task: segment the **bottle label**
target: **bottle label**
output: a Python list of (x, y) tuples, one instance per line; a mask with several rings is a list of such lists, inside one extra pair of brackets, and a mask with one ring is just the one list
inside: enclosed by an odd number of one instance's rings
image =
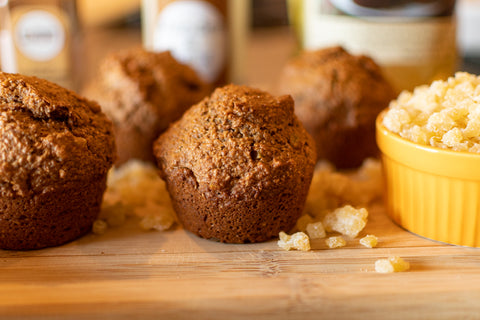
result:
[(34, 75), (54, 82), (66, 87), (72, 87), (72, 82), (71, 37), (71, 33), (69, 20), (65, 12), (55, 6), (41, 5), (34, 5), (32, 6), (18, 6), (13, 8), (11, 12), (11, 21), (12, 25), (11, 30), (16, 66), (16, 72), (27, 75)]
[(169, 50), (176, 59), (181, 62), (189, 65), (205, 80), (209, 82), (215, 82), (225, 67), (226, 61), (226, 29), (224, 19), (222, 15), (215, 6), (205, 1), (191, 0), (173, 1), (165, 7), (159, 13), (154, 24), (153, 37), (153, 50), (158, 51), (164, 51)]
[[(448, 14), (431, 17), (419, 16), (412, 16), (411, 11), (417, 7), (409, 7), (404, 10), (396, 9), (384, 9), (361, 7), (355, 4), (363, 1), (305, 0), (304, 15), (304, 34), (303, 42), (306, 49), (313, 49), (337, 45), (341, 45), (352, 53), (369, 55), (385, 68), (386, 74), (391, 73), (391, 77), (401, 89), (410, 88), (416, 85), (430, 82), (434, 78), (448, 76), (452, 74), (456, 61), (456, 31), (454, 19)], [(356, 16), (352, 13), (368, 13), (368, 16)], [(424, 9), (423, 14), (431, 12)]]
[(64, 27), (56, 16), (49, 12), (41, 10), (33, 10), (20, 17), (16, 24), (14, 32), (17, 46), (24, 56), (36, 61), (45, 61), (53, 59), (61, 52), (65, 45), (65, 32)]

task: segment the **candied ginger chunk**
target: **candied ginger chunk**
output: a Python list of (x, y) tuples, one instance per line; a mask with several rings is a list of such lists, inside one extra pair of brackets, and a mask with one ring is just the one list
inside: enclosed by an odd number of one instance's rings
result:
[(306, 227), (306, 232), (310, 238), (311, 239), (319, 239), (324, 238), (326, 237), (326, 233), (322, 222), (318, 221), (318, 222), (309, 223)]
[[(314, 221), (321, 220), (329, 212), (344, 205), (349, 204), (356, 207), (365, 207), (381, 199), (384, 191), (383, 184), (383, 175), (381, 162), (377, 159), (367, 158), (358, 170), (351, 172), (338, 172), (332, 167), (325, 162), (320, 162), (317, 166), (312, 181), (306, 202), (305, 211), (308, 215), (312, 216)], [(297, 225), (298, 230), (305, 231), (299, 227), (305, 225), (305, 220), (301, 219)]]
[(389, 108), (383, 119), (384, 126), (389, 130), (396, 133), (405, 138), (417, 143), (451, 150), (476, 152), (480, 151), (478, 137), (480, 133), (480, 77), (463, 72), (457, 72), (454, 77), (450, 77), (445, 81), (439, 80), (434, 82), (429, 86), (416, 87), (413, 93), (405, 91), (400, 94), (398, 98), (390, 103)]
[(411, 127), (411, 129), (401, 134), (402, 136), (403, 137), (419, 144), (426, 145), (428, 142), (428, 131), (421, 127), (417, 125), (415, 125)]
[(149, 215), (146, 215), (141, 219), (140, 224), (141, 228), (145, 230), (153, 230), (164, 231), (169, 229), (173, 225), (175, 221), (173, 217), (173, 216), (167, 214), (161, 215), (151, 214), (147, 214)]
[(297, 232), (291, 235), (289, 235), (282, 231), (279, 234), (279, 239), (277, 243), (279, 247), (283, 249), (288, 251), (293, 249), (303, 251), (307, 251), (311, 250), (309, 238), (304, 232)]
[(409, 270), (410, 266), (411, 265), (400, 257), (396, 256), (393, 256), (386, 259), (380, 259), (375, 262), (375, 271), (378, 273), (384, 273), (403, 272)]
[(98, 220), (95, 220), (92, 226), (92, 232), (95, 234), (100, 235), (105, 233), (108, 227), (107, 223), (104, 221), (100, 219), (96, 219)]
[(471, 113), (469, 114), (467, 124), (463, 132), (466, 137), (471, 138), (480, 136), (480, 107), (475, 107), (477, 108), (473, 109)]
[(359, 240), (360, 244), (368, 248), (372, 248), (377, 246), (378, 242), (378, 238), (374, 235), (367, 235)]
[(296, 223), (296, 228), (300, 231), (305, 231), (308, 225), (309, 224), (313, 222), (313, 218), (310, 215), (306, 214), (305, 214), (298, 219)]
[(157, 230), (161, 231), (169, 229), (176, 221), (175, 214), (171, 205), (170, 199), (164, 181), (160, 179), (155, 167), (151, 164), (137, 160), (131, 160), (118, 168), (110, 171), (107, 182), (107, 189), (105, 193), (101, 212), (99, 218), (106, 223), (105, 229), (109, 226), (119, 226), (123, 224), (129, 216), (135, 216), (140, 218), (140, 228), (147, 230)]
[(452, 148), (457, 146), (463, 143), (464, 138), (462, 133), (460, 129), (458, 128), (453, 128), (444, 134), (441, 140), (445, 145)]
[(385, 117), (384, 122), (384, 126), (391, 131), (396, 132), (400, 132), (404, 123), (407, 123), (411, 121), (410, 117), (408, 113), (405, 109), (396, 108), (392, 108), (390, 112), (389, 113), (389, 117)]
[(335, 231), (347, 236), (354, 238), (363, 230), (367, 222), (368, 215), (368, 211), (364, 208), (356, 209), (349, 205), (345, 206), (337, 209), (332, 212), (328, 213), (323, 220), (323, 224), (327, 232)]
[(338, 248), (343, 247), (346, 245), (346, 241), (343, 237), (339, 236), (334, 236), (327, 238), (325, 241), (326, 245), (330, 248)]

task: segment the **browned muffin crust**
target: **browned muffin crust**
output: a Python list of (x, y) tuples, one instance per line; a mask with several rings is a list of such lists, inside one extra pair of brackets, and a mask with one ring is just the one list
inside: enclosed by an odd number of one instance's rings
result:
[(115, 148), (112, 124), (101, 111), (97, 104), (80, 97), (73, 92), (41, 79), (13, 74), (0, 73), (0, 234), (0, 248), (21, 250), (26, 249), (35, 249), (58, 245), (74, 239), (89, 231), (94, 220), (98, 214), (104, 190), (107, 172), (115, 160)]
[(346, 168), (359, 167), (365, 158), (376, 156), (378, 152), (375, 141), (375, 118), (381, 110), (387, 107), (390, 101), (395, 98), (395, 93), (392, 87), (383, 76), (380, 68), (371, 58), (362, 55), (358, 56), (352, 55), (340, 47), (332, 47), (314, 51), (306, 51), (289, 61), (282, 71), (278, 84), (278, 92), (285, 94), (291, 94), (295, 101), (295, 113), (316, 142), (317, 154), (318, 158), (328, 160), (339, 168)]
[(215, 90), (213, 94), (188, 110), (180, 120), (172, 125), (154, 144), (154, 153), (157, 159), (161, 177), (165, 180), (179, 219), (186, 229), (202, 237), (232, 243), (260, 242), (278, 236), (279, 231), (291, 229), (302, 212), (316, 161), (314, 143), (294, 114), (294, 103), (290, 96), (274, 97), (265, 92), (243, 86), (229, 85)]
[(153, 162), (152, 145), (155, 138), (167, 128), (169, 124), (180, 117), (186, 109), (198, 102), (208, 94), (209, 88), (207, 84), (203, 82), (189, 66), (177, 62), (169, 52), (154, 53), (140, 49), (133, 49), (115, 53), (107, 56), (101, 65), (98, 77), (86, 89), (84, 93), (87, 97), (96, 100), (101, 105), (102, 109), (113, 122), (114, 126), (119, 158), (117, 164), (121, 164), (133, 158)]

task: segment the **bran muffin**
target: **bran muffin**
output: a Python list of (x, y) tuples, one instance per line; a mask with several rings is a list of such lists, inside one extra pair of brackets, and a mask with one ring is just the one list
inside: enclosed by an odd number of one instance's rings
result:
[(99, 212), (106, 181), (107, 172), (115, 160), (115, 148), (112, 124), (101, 111), (97, 104), (80, 97), (73, 92), (41, 79), (13, 74), (0, 73), (0, 248), (18, 250), (36, 249), (63, 244), (89, 232)]
[(306, 51), (289, 61), (282, 70), (277, 89), (281, 94), (291, 94), (295, 102), (295, 112), (299, 119), (315, 140), (318, 158), (328, 160), (338, 168), (352, 168), (360, 166), (365, 158), (377, 156), (378, 150), (375, 141), (375, 119), (379, 112), (388, 106), (390, 101), (395, 98), (395, 93), (393, 88), (383, 76), (380, 68), (371, 58), (362, 55), (358, 56), (352, 55), (341, 47), (333, 47), (312, 51)]
[(85, 96), (96, 101), (101, 105), (102, 109), (113, 122), (115, 132), (118, 155), (117, 166), (133, 158), (153, 162), (152, 145), (155, 138), (167, 128), (169, 124), (180, 117), (185, 110), (205, 97), (209, 92), (209, 88), (189, 66), (177, 62), (168, 51), (156, 53), (137, 48), (109, 54), (100, 65), (99, 73), (94, 81), (87, 86), (84, 92)]
[(202, 237), (230, 243), (244, 243), (265, 241), (278, 235), (281, 230), (289, 232), (302, 212), (314, 169), (316, 158), (313, 139), (305, 130), (294, 114), (294, 102), (290, 96), (275, 97), (265, 92), (244, 86), (229, 85), (215, 90), (213, 94), (191, 108), (154, 142), (154, 150), (161, 178), (165, 180), (175, 210), (180, 221), (187, 230)]

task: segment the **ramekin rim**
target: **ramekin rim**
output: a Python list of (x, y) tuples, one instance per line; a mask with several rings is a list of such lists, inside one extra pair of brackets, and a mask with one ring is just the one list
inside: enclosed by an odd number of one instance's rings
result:
[[(385, 114), (388, 110), (388, 108), (379, 113), (376, 119), (376, 124), (377, 130), (379, 130), (386, 136), (397, 141), (397, 142), (409, 147), (424, 151), (425, 152), (437, 154), (444, 154), (445, 156), (465, 158), (480, 158), (480, 153), (476, 153), (465, 151), (461, 151), (436, 147), (429, 145), (421, 145), (401, 136), (397, 133), (390, 130), (383, 125), (383, 118)], [(380, 146), (378, 146), (380, 149), (382, 151)]]

